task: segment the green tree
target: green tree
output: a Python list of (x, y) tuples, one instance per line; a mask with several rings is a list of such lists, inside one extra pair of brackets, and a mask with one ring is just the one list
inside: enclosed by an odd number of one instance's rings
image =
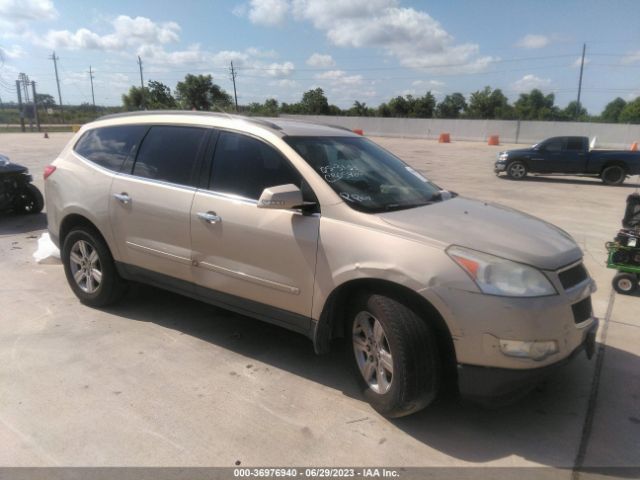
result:
[(300, 113), (315, 115), (325, 115), (329, 113), (329, 104), (322, 88), (317, 88), (315, 89), (304, 92), (300, 105)]
[(174, 97), (172, 96), (170, 88), (161, 82), (150, 80), (148, 83), (148, 96), (145, 100), (146, 107), (150, 109), (173, 109), (177, 107), (177, 103)]
[[(436, 105), (436, 100), (433, 94), (429, 90), (424, 96), (420, 97), (411, 97), (411, 100), (409, 102), (410, 107), (409, 110), (409, 116), (417, 118), (433, 118)], [(407, 96), (408, 99), (411, 96)]]
[(56, 104), (55, 100), (53, 96), (49, 94), (36, 94), (36, 102), (38, 106), (46, 108), (51, 108), (55, 106)]
[(461, 93), (455, 93), (446, 96), (437, 106), (436, 111), (437, 118), (448, 118), (450, 119), (459, 118), (464, 111), (468, 108), (465, 98)]
[(578, 103), (575, 100), (570, 102), (565, 109), (560, 112), (559, 119), (564, 120), (568, 120), (589, 121), (589, 116), (588, 111), (581, 105), (577, 108)]
[(413, 99), (409, 94), (406, 98), (402, 96), (398, 96), (391, 99), (388, 103), (388, 107), (390, 112), (390, 116), (395, 117), (408, 117)]
[(625, 123), (640, 124), (640, 96), (634, 100), (629, 102), (628, 102), (620, 114), (619, 119), (619, 123)]
[(177, 98), (183, 108), (187, 109), (204, 110), (219, 109), (223, 110), (231, 108), (233, 104), (231, 96), (219, 86), (213, 83), (211, 75), (197, 75), (187, 74), (184, 80), (177, 83), (176, 88)]
[(128, 110), (143, 109), (143, 97), (148, 99), (149, 95), (149, 89), (135, 86), (131, 86), (128, 93), (122, 95), (122, 100), (124, 107)]
[(279, 109), (279, 105), (277, 100), (273, 98), (269, 98), (262, 104), (258, 102), (254, 102), (249, 105), (249, 113), (253, 115), (268, 116), (273, 117), (278, 115)]
[(624, 99), (618, 97), (607, 104), (601, 115), (601, 120), (605, 122), (614, 123), (618, 122), (621, 114), (627, 103)]
[(366, 103), (364, 102), (355, 101), (352, 107), (347, 111), (348, 115), (353, 116), (371, 116), (371, 109), (367, 107)]
[[(554, 105), (555, 97), (553, 93), (545, 95), (538, 89), (534, 89), (527, 93), (523, 93), (515, 103), (514, 108), (517, 118), (524, 120), (551, 120), (559, 117), (559, 109)], [(575, 112), (575, 104), (574, 109)]]
[(491, 119), (509, 119), (513, 118), (513, 109), (509, 104), (507, 98), (500, 89), (492, 90), (488, 85), (482, 90), (476, 91), (470, 95), (469, 104), (467, 111), (468, 118)]

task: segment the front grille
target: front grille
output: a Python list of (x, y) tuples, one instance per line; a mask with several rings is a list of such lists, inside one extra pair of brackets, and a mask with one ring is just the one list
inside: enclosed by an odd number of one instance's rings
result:
[(572, 308), (574, 319), (574, 323), (577, 324), (584, 322), (592, 317), (592, 306), (591, 299), (592, 298), (588, 297), (573, 305), (572, 304)]
[(569, 289), (574, 286), (582, 282), (588, 278), (588, 273), (586, 269), (582, 263), (579, 264), (559, 273), (559, 278), (560, 282), (565, 290)]

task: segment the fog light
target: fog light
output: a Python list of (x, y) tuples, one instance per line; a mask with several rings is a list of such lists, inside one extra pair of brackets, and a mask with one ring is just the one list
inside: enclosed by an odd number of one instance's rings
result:
[(558, 353), (558, 346), (556, 341), (528, 341), (506, 340), (500, 340), (500, 349), (503, 354), (511, 357), (528, 358), (535, 360), (542, 360), (553, 354)]

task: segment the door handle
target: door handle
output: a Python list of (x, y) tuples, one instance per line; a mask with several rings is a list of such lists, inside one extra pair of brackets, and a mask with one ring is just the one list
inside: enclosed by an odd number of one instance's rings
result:
[(112, 196), (123, 204), (127, 204), (130, 203), (131, 199), (128, 195), (128, 194), (124, 192), (120, 194), (115, 194)]
[(215, 224), (221, 222), (222, 218), (213, 212), (209, 211), (211, 212), (198, 212), (197, 214), (198, 218), (202, 219), (211, 224)]

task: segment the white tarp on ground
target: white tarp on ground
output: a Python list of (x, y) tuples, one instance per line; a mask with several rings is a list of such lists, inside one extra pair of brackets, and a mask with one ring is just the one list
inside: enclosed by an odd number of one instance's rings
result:
[(61, 263), (59, 250), (52, 241), (48, 233), (44, 232), (38, 240), (38, 246), (33, 255), (34, 260), (39, 264), (59, 264)]

